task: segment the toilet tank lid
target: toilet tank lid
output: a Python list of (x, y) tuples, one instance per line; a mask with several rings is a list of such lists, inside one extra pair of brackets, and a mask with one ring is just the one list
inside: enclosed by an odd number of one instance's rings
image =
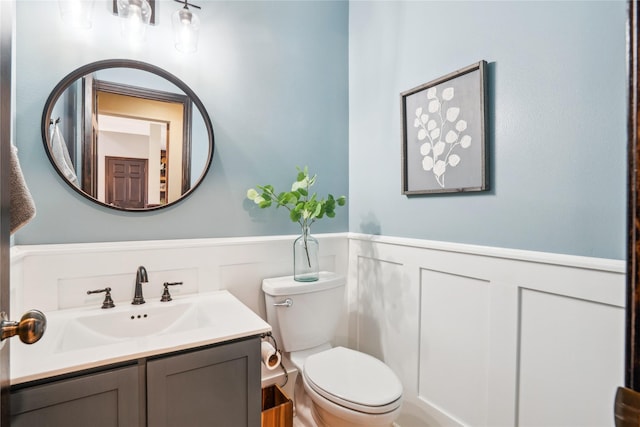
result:
[(264, 279), (262, 283), (262, 289), (267, 295), (276, 296), (290, 295), (314, 292), (330, 289), (342, 286), (346, 283), (345, 277), (334, 272), (320, 271), (318, 281), (306, 282), (299, 282), (294, 280), (293, 276), (289, 276), (270, 278)]

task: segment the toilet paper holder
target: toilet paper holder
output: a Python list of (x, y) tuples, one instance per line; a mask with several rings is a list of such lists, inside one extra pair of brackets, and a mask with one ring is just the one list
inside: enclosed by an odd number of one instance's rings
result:
[(278, 346), (277, 342), (271, 331), (261, 334), (261, 339), (268, 343), (267, 339), (271, 341), (274, 349), (275, 349), (275, 354), (278, 360), (277, 363), (282, 369), (285, 376), (284, 382), (279, 387), (283, 387), (287, 384), (288, 380), (288, 373), (284, 365), (282, 364), (281, 359), (282, 352)]

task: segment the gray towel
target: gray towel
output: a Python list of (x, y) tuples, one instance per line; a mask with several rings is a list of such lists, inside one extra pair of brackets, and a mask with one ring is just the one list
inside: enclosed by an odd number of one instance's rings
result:
[(20, 228), (26, 224), (34, 217), (36, 212), (34, 202), (24, 179), (17, 155), (17, 148), (11, 143), (11, 151), (9, 167), (10, 169), (9, 183), (10, 187), (10, 233), (13, 234)]

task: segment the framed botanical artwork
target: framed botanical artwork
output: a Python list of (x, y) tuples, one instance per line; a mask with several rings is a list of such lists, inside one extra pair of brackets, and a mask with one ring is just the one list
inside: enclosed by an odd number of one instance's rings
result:
[(486, 112), (486, 61), (482, 61), (422, 85), (401, 93), (402, 129), (402, 193), (406, 195), (483, 191), (487, 189), (486, 144), (487, 121)]

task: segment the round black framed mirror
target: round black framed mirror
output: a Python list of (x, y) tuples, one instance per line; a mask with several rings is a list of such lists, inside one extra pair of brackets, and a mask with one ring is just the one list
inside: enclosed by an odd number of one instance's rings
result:
[(81, 67), (64, 77), (55, 87), (46, 102), (42, 119), (42, 134), (45, 151), (56, 171), (72, 189), (92, 201), (109, 208), (126, 211), (146, 211), (159, 209), (176, 204), (192, 193), (199, 185), (211, 166), (214, 150), (214, 136), (212, 124), (204, 105), (193, 91), (177, 77), (154, 65), (134, 60), (117, 59), (94, 62)]

